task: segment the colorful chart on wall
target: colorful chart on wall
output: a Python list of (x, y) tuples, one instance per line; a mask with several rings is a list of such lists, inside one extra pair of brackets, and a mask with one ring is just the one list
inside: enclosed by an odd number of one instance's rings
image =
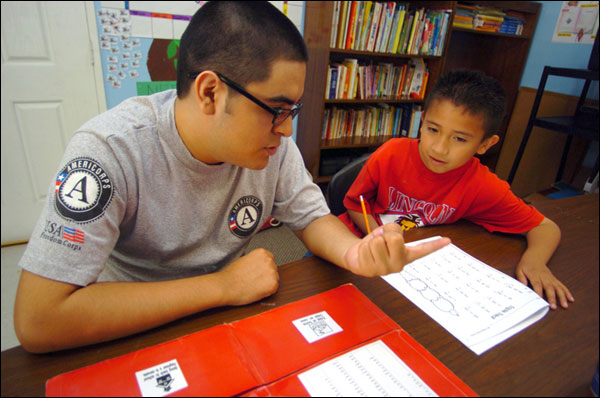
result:
[[(176, 72), (179, 50), (180, 38), (193, 15), (206, 1), (94, 1), (107, 106), (108, 110), (127, 98), (139, 95), (147, 95), (176, 87)], [(274, 5), (287, 15), (302, 32), (303, 2), (294, 2), (272, 1)]]
[(599, 1), (564, 1), (555, 27), (552, 41), (556, 42), (582, 44), (593, 44), (598, 31), (599, 11)]

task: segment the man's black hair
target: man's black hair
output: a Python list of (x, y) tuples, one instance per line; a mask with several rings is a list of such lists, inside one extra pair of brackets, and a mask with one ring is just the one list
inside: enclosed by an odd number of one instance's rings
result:
[(186, 96), (194, 79), (190, 74), (196, 74), (208, 70), (216, 71), (243, 86), (253, 82), (262, 82), (269, 78), (273, 61), (280, 60), (307, 62), (308, 54), (304, 40), (295, 25), (281, 12), (268, 2), (253, 1), (239, 2), (211, 1), (202, 6), (193, 16), (181, 39), (179, 53), (177, 73), (177, 95), (181, 98)]
[(440, 77), (431, 92), (427, 97), (424, 108), (426, 110), (432, 101), (446, 99), (451, 101), (456, 106), (461, 106), (465, 107), (467, 111), (474, 115), (480, 115), (483, 117), (485, 133), (484, 139), (488, 138), (497, 133), (504, 116), (506, 104), (506, 95), (504, 89), (497, 80), (484, 74), (483, 72), (471, 70), (455, 70), (447, 73)]

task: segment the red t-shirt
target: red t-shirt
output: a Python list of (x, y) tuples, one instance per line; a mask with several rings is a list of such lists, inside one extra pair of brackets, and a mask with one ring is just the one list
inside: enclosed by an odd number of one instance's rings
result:
[[(347, 209), (361, 212), (360, 195), (364, 198), (367, 211), (382, 225), (382, 218), (390, 217), (405, 229), (417, 226), (452, 223), (463, 218), (482, 226), (490, 232), (524, 233), (536, 227), (545, 217), (533, 207), (526, 204), (512, 193), (509, 185), (494, 174), (475, 157), (471, 158), (465, 165), (443, 174), (438, 174), (429, 170), (422, 161), (418, 149), (419, 141), (415, 139), (398, 138), (389, 140), (371, 155), (344, 199), (344, 204)], [(363, 236), (346, 212), (338, 217), (358, 236)]]

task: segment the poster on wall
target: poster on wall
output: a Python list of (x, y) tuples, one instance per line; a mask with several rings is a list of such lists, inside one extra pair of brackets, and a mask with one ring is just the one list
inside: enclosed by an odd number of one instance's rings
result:
[(560, 11), (553, 35), (553, 42), (588, 44), (593, 44), (598, 31), (599, 11), (599, 1), (564, 1)]
[[(140, 95), (147, 95), (176, 87), (176, 75), (180, 38), (194, 14), (206, 1), (95, 1), (94, 4), (107, 105), (107, 109), (114, 107), (127, 98)], [(291, 19), (302, 33), (303, 2), (271, 1), (275, 6)]]

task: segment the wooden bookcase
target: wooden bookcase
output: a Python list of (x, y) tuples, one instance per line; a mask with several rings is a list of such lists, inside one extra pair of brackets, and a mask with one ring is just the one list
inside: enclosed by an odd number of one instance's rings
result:
[(306, 1), (304, 36), (309, 54), (303, 103), (304, 107), (299, 116), (296, 142), (302, 154), (307, 168), (317, 183), (327, 183), (332, 176), (321, 173), (321, 165), (331, 159), (357, 157), (364, 153), (373, 151), (390, 137), (365, 138), (359, 137), (325, 141), (321, 137), (325, 107), (337, 105), (374, 105), (382, 103), (399, 104), (405, 102), (422, 103), (422, 100), (325, 100), (328, 64), (351, 56), (361, 60), (399, 64), (407, 63), (410, 58), (423, 58), (429, 71), (426, 94), (432, 89), (440, 75), (453, 69), (471, 69), (480, 70), (500, 81), (507, 93), (507, 113), (499, 133), (501, 142), (481, 158), (482, 163), (494, 170), (517, 96), (521, 78), (540, 10), (541, 4), (529, 1), (461, 1), (462, 4), (489, 6), (524, 13), (526, 21), (523, 33), (519, 35), (492, 33), (469, 29), (452, 27), (452, 22), (458, 1), (437, 1), (409, 2), (410, 8), (443, 9), (452, 10), (449, 27), (441, 56), (422, 56), (343, 50), (330, 47), (330, 39), (334, 2), (324, 1)]

